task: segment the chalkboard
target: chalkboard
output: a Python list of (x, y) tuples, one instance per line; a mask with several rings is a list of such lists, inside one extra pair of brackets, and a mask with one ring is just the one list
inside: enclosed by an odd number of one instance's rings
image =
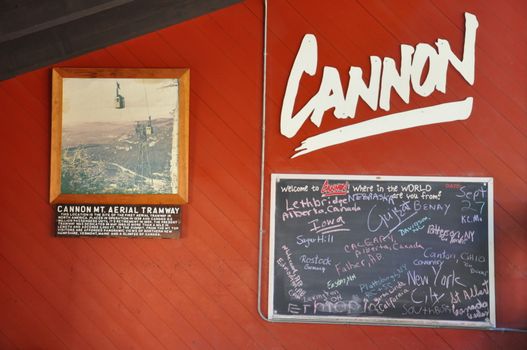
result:
[(273, 174), (271, 182), (270, 248), (268, 316), (272, 321), (379, 324), (487, 328), (495, 327), (494, 258), (493, 253), (493, 178), (457, 177), (410, 177)]

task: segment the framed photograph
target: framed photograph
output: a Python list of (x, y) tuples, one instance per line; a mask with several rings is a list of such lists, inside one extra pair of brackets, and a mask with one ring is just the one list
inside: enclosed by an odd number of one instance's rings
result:
[(188, 158), (189, 80), (190, 73), (188, 69), (116, 69), (54, 68), (52, 75), (52, 121), (50, 195), (50, 203), (131, 204), (182, 204), (188, 202)]

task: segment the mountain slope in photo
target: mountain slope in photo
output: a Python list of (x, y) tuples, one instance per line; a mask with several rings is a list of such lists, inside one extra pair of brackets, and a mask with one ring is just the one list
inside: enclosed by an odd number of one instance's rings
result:
[(171, 172), (170, 165), (173, 146), (172, 138), (173, 126), (173, 118), (157, 118), (142, 121), (121, 123), (106, 123), (102, 122), (84, 123), (77, 126), (63, 129), (61, 185), (62, 193), (80, 194), (167, 194), (172, 192), (171, 185)]

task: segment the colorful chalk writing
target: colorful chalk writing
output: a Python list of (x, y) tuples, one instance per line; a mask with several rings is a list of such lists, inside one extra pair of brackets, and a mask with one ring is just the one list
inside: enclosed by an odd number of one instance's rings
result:
[(285, 175), (275, 174), (273, 178), (272, 208), (269, 312), (272, 319), (291, 318), (349, 322), (388, 323), (414, 323), (421, 325), (452, 324), (457, 326), (480, 327), (495, 325), (492, 237), (492, 178), (391, 177), (318, 175)]

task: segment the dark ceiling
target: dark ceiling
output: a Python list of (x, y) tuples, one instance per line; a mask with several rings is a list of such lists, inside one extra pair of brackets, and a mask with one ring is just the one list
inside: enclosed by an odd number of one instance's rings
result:
[(0, 0), (0, 80), (4, 80), (22, 73), (42, 67), (128, 39), (150, 32), (199, 16), (241, 1), (242, 0)]

